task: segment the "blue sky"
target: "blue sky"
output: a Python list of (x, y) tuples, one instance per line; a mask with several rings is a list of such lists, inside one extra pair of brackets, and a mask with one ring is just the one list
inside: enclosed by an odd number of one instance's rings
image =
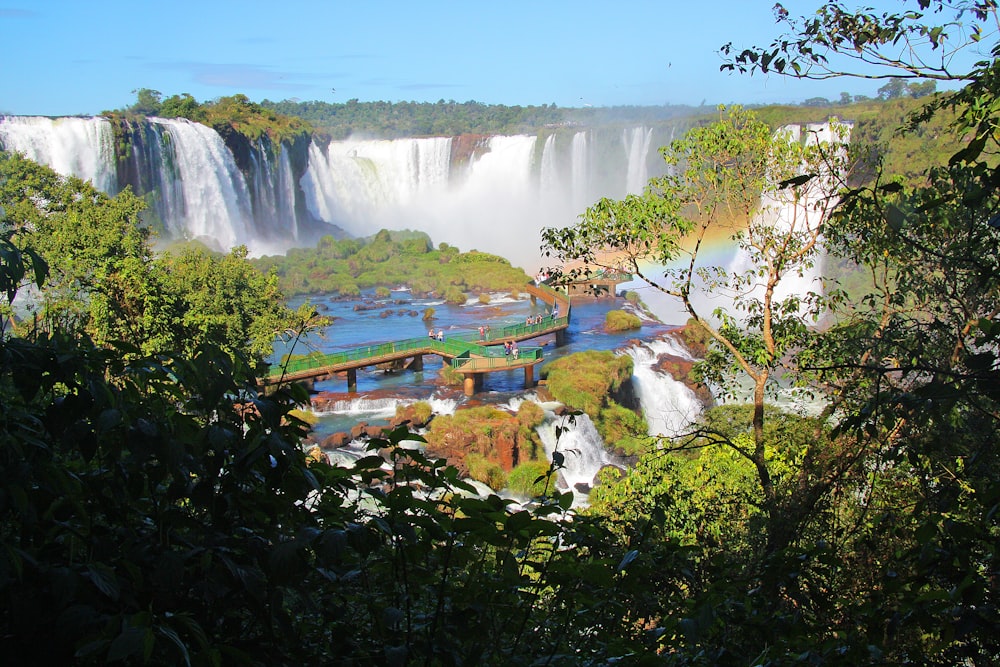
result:
[[(93, 114), (131, 104), (137, 87), (153, 88), (165, 94), (190, 93), (200, 101), (242, 92), (253, 100), (388, 101), (474, 100), (490, 104), (584, 106), (797, 102), (815, 95), (838, 99), (841, 91), (872, 96), (882, 83), (847, 80), (816, 82), (721, 73), (719, 47), (730, 40), (738, 46), (765, 45), (778, 35), (769, 0), (547, 1), (467, 2), (350, 0), (177, 0), (154, 2), (147, 0), (0, 0), (0, 63), (0, 113), (27, 115)], [(812, 13), (820, 0), (791, 0), (783, 4), (795, 15)], [(901, 7), (900, 0), (870, 0), (864, 4), (890, 9)]]

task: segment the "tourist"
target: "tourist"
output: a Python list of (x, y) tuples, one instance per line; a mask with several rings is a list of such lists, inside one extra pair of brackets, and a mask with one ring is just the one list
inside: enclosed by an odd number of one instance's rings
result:
[(432, 329), (428, 331), (428, 336), (430, 339), (434, 339), (435, 337), (435, 335), (433, 329)]
[(444, 334), (443, 330), (439, 330), (437, 336), (437, 340), (443, 342), (444, 340)]
[(513, 359), (517, 360), (519, 356), (519, 349), (516, 342), (512, 342), (512, 355)]

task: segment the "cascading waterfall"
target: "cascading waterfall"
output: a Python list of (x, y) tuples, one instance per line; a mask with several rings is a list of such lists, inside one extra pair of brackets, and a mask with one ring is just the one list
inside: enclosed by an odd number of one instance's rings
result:
[(633, 360), (633, 384), (648, 425), (648, 434), (652, 436), (677, 437), (701, 416), (703, 405), (690, 388), (667, 373), (659, 371), (655, 367), (659, 357), (664, 354), (693, 361), (689, 353), (678, 342), (671, 338), (637, 343), (625, 351)]
[[(314, 142), (309, 148), (309, 166), (302, 180), (307, 206), (318, 219), (334, 221), (353, 235), (366, 236), (385, 226), (401, 228), (396, 219), (412, 205), (418, 205), (422, 199), (440, 192), (449, 179), (451, 138), (428, 138), (407, 140), (356, 141), (333, 141), (324, 148)], [(410, 228), (420, 228), (416, 223)]]
[[(603, 467), (613, 464), (613, 460), (606, 450), (602, 439), (591, 419), (585, 414), (574, 416), (574, 424), (565, 418), (546, 412), (546, 421), (536, 429), (543, 444), (544, 449), (550, 461), (556, 451), (563, 453), (564, 467), (558, 472), (561, 478), (576, 497), (575, 504), (585, 503), (587, 494), (594, 483), (597, 474)], [(556, 432), (557, 426), (563, 428), (557, 437)]]
[[(803, 232), (816, 229), (822, 224), (825, 213), (834, 204), (832, 194), (836, 188), (829, 174), (821, 174), (799, 190), (797, 197), (791, 189), (766, 192), (761, 196), (760, 205), (753, 224), (762, 224), (784, 232), (795, 229)], [(779, 300), (792, 296), (804, 296), (810, 292), (822, 292), (823, 256), (820, 252), (811, 267), (805, 267), (801, 271), (789, 270), (781, 279), (773, 295)], [(850, 129), (849, 125), (834, 123), (818, 123), (806, 125), (804, 141), (811, 144), (824, 143), (831, 146), (842, 145), (847, 141), (846, 132)], [(755, 259), (742, 249), (738, 249), (729, 268), (729, 274), (742, 275), (755, 269)], [(803, 127), (796, 125), (780, 128), (777, 135), (784, 136), (791, 142), (803, 142)], [(757, 298), (762, 298), (763, 286), (757, 285), (751, 293)]]
[(121, 122), (121, 155), (116, 157), (114, 131), (108, 119), (0, 117), (0, 146), (19, 151), (61, 173), (91, 180), (99, 188), (113, 195), (127, 185), (151, 204), (148, 216), (173, 237), (202, 239), (221, 250), (245, 243), (255, 255), (262, 251), (281, 252), (302, 236), (305, 222), (311, 232), (326, 233), (324, 224), (335, 225), (356, 236), (368, 236), (382, 228), (423, 230), (435, 241), (498, 254), (531, 271), (542, 264), (538, 251), (540, 228), (570, 225), (584, 209), (602, 197), (621, 197), (632, 191), (638, 192), (660, 163), (653, 148), (663, 135), (650, 127), (625, 128), (557, 129), (542, 135), (491, 136), (466, 159), (451, 163), (455, 140), (449, 137), (386, 140), (310, 141), (296, 146), (294, 163), (288, 146), (271, 147), (265, 137), (240, 148), (240, 161), (213, 129), (182, 119), (148, 118)]
[(626, 192), (634, 194), (641, 193), (649, 179), (646, 157), (649, 153), (652, 136), (652, 128), (639, 128), (623, 130), (622, 141), (628, 157), (628, 168), (626, 180)]
[(97, 188), (105, 192), (114, 193), (118, 188), (115, 167), (114, 137), (110, 123), (103, 119), (70, 117), (60, 118), (4, 116), (0, 118), (0, 145), (4, 150), (20, 152), (33, 161), (47, 165), (60, 174), (76, 176), (91, 183)]
[(174, 196), (179, 195), (181, 206), (171, 206), (181, 216), (169, 222), (169, 228), (174, 234), (215, 241), (218, 246), (225, 249), (252, 242), (247, 222), (252, 219), (248, 189), (231, 153), (217, 133), (209, 127), (183, 119), (149, 118), (150, 123), (161, 126), (171, 138), (167, 145), (172, 154), (172, 163), (176, 169), (176, 181), (164, 191)]

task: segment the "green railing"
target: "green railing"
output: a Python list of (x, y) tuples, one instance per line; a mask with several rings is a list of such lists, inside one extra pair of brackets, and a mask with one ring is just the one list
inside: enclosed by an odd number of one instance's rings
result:
[(538, 347), (519, 348), (517, 358), (512, 354), (502, 353), (479, 357), (456, 357), (451, 360), (451, 366), (458, 370), (468, 367), (472, 369), (501, 368), (542, 359), (542, 348)]
[[(314, 370), (364, 362), (378, 363), (380, 359), (389, 359), (416, 353), (421, 351), (453, 357), (452, 365), (456, 367), (463, 364), (475, 363), (476, 367), (500, 367), (514, 362), (498, 345), (489, 345), (506, 340), (526, 338), (554, 329), (568, 327), (570, 304), (568, 296), (545, 284), (534, 287), (552, 297), (554, 303), (564, 304), (567, 312), (559, 317), (545, 316), (540, 323), (510, 325), (491, 330), (484, 340), (480, 338), (477, 331), (451, 333), (443, 342), (429, 337), (421, 337), (360, 347), (344, 351), (325, 354), (315, 353), (288, 360), (283, 364), (275, 364), (270, 368), (269, 378), (276, 378), (282, 375), (294, 376)], [(519, 358), (527, 360), (542, 359), (541, 348), (527, 347), (519, 350)]]

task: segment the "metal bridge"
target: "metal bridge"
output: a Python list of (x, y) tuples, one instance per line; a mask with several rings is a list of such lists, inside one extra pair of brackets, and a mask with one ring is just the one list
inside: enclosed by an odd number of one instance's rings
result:
[(506, 342), (519, 342), (555, 333), (557, 345), (563, 345), (570, 318), (570, 300), (568, 296), (546, 285), (529, 284), (523, 289), (535, 299), (540, 299), (550, 305), (550, 313), (536, 323), (513, 325), (490, 331), (489, 336), (480, 340), (478, 331), (453, 335), (442, 341), (431, 338), (413, 338), (361, 347), (329, 354), (312, 354), (272, 366), (268, 375), (259, 381), (264, 386), (289, 381), (313, 381), (327, 378), (337, 373), (346, 372), (349, 393), (357, 391), (357, 369), (374, 365), (402, 363), (412, 370), (422, 370), (424, 354), (436, 354), (464, 377), (464, 392), (470, 396), (482, 388), (484, 375), (494, 372), (523, 368), (526, 388), (535, 385), (534, 368), (543, 361), (541, 347), (519, 346), (517, 355), (507, 354), (502, 346)]

